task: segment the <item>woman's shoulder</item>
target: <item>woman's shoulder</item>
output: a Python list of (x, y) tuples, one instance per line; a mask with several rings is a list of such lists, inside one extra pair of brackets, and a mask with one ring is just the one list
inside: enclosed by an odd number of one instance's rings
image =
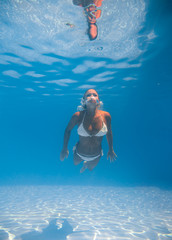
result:
[(72, 117), (73, 118), (78, 122), (80, 122), (83, 116), (84, 112), (85, 111), (77, 111), (79, 112), (75, 112)]
[(74, 113), (73, 116), (78, 117), (82, 116), (84, 113), (84, 111), (78, 111)]
[(109, 112), (105, 111), (99, 110), (101, 115), (102, 115), (106, 118), (111, 118), (111, 116)]

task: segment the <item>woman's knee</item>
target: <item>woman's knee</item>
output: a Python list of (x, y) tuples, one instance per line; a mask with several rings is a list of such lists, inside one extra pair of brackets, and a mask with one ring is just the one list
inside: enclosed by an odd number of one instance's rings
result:
[(78, 165), (81, 161), (75, 160), (74, 161), (74, 165)]
[(87, 163), (87, 168), (91, 171), (96, 167), (100, 159), (100, 156), (99, 158), (91, 162)]
[(82, 162), (82, 159), (80, 158), (74, 153), (73, 159), (74, 161), (74, 165), (77, 165)]

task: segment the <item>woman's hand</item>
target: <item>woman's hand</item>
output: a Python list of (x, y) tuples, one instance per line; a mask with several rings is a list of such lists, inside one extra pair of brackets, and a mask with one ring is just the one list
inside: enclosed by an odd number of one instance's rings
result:
[(68, 158), (69, 152), (67, 149), (63, 149), (60, 154), (60, 160), (63, 161), (64, 161), (65, 157)]
[(114, 151), (113, 149), (111, 150), (109, 150), (107, 155), (107, 159), (110, 158), (110, 162), (114, 162), (116, 160), (117, 156)]

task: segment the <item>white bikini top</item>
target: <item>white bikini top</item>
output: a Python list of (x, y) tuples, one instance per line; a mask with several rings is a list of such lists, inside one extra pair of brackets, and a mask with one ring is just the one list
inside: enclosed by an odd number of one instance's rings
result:
[[(79, 126), (77, 130), (78, 134), (78, 135), (86, 137), (90, 137), (94, 136), (99, 137), (106, 135), (108, 130), (107, 131), (107, 127), (102, 118), (102, 126), (102, 127), (98, 133), (94, 135), (89, 134), (84, 128), (83, 124), (86, 112), (85, 112), (82, 122)], [(103, 117), (101, 116), (100, 114), (101, 118)]]

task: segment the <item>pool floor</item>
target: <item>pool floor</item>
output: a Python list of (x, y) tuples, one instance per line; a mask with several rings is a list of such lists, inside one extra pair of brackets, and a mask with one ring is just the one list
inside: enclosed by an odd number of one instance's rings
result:
[(141, 239), (150, 240), (159, 240), (172, 239), (172, 191), (167, 191), (152, 187), (116, 187), (78, 186), (44, 186), (4, 186), (0, 187), (0, 240), (14, 239), (19, 240), (61, 240), (65, 239), (72, 240), (112, 240), (110, 239), (123, 240)]

